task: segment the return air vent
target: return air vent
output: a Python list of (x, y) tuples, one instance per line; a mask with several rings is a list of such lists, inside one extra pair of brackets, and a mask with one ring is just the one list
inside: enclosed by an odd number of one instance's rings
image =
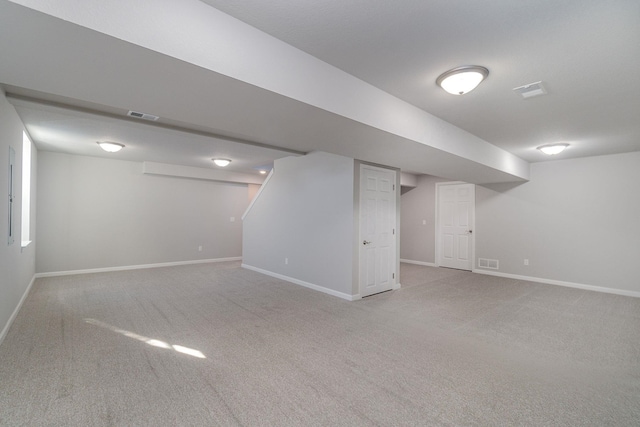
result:
[(157, 121), (160, 117), (156, 116), (150, 114), (133, 111), (129, 111), (127, 114), (128, 116), (141, 119), (152, 121)]
[(521, 95), (525, 99), (533, 97), (547, 94), (547, 89), (543, 86), (542, 81), (532, 83), (514, 88), (513, 91)]
[(493, 269), (499, 269), (499, 261), (497, 260), (480, 258), (478, 260), (478, 267), (482, 268)]

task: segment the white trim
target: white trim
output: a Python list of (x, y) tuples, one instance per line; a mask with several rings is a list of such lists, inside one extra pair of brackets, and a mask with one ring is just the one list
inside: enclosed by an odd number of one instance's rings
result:
[(413, 264), (417, 265), (433, 267), (437, 267), (438, 266), (434, 263), (429, 262), (417, 261), (405, 259), (400, 259), (401, 264), (402, 263)]
[(351, 295), (341, 292), (307, 282), (287, 276), (242, 263), (241, 267), (250, 270), (272, 277), (299, 285), (308, 288), (337, 297), (350, 301), (361, 299), (361, 294)]
[(241, 220), (244, 220), (247, 215), (252, 208), (254, 204), (260, 196), (263, 190), (264, 189), (271, 178), (274, 172), (274, 169), (271, 169), (271, 170), (266, 178), (263, 182), (247, 208), (241, 217)]
[(13, 322), (18, 314), (32, 287), (36, 279), (36, 275), (34, 275), (31, 280), (19, 302), (12, 314), (8, 320), (5, 326), (0, 334), (0, 345), (1, 345), (9, 330)]
[(475, 269), (471, 272), (475, 273), (508, 278), (526, 281), (560, 286), (580, 289), (625, 296), (636, 297), (640, 297), (640, 292), (611, 288), (576, 283), (528, 276), (497, 272), (480, 269)]
[(78, 270), (36, 273), (35, 277), (40, 278), (84, 274), (132, 270), (154, 268), (175, 266), (197, 264), (212, 263), (234, 261), (242, 260), (242, 257), (230, 257), (226, 258), (210, 259), (172, 262), (150, 264), (138, 265), (122, 266), (101, 268)]

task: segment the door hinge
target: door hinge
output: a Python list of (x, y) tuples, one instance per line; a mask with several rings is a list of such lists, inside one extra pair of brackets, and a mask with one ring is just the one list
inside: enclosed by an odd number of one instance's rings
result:
[(393, 184), (393, 191), (395, 191), (395, 184)]
[(395, 279), (395, 273), (392, 273), (392, 279)]
[(392, 229), (392, 234), (395, 235), (395, 229)]

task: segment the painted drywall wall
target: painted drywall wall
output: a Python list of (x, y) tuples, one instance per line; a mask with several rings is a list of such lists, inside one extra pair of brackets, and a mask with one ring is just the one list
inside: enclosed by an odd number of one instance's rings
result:
[(420, 263), (435, 264), (435, 246), (436, 242), (435, 225), (436, 183), (450, 181), (445, 179), (429, 175), (422, 175), (417, 178), (416, 188), (403, 188), (401, 198), (400, 259)]
[(235, 184), (143, 174), (141, 163), (46, 152), (41, 152), (38, 168), (38, 229), (37, 272), (41, 273), (162, 263), (237, 257), (241, 256), (242, 228), (240, 217), (248, 205), (248, 189), (246, 184)]
[(261, 186), (262, 185), (252, 184), (248, 184), (248, 196), (249, 202), (253, 201), (253, 200), (257, 194)]
[[(640, 255), (640, 192), (637, 187), (640, 182), (640, 152), (539, 163), (531, 164), (531, 182), (518, 185), (498, 184), (490, 186), (476, 186), (476, 257), (499, 259), (499, 272), (640, 293), (640, 275), (637, 266)], [(529, 259), (529, 266), (524, 266), (524, 259)]]
[[(12, 105), (7, 102), (4, 94), (0, 89), (0, 222), (1, 226), (0, 241), (0, 344), (8, 331), (9, 326), (21, 304), (34, 277), (35, 271), (35, 252), (36, 244), (35, 225), (35, 212), (37, 188), (36, 181), (36, 169), (38, 153), (32, 144), (31, 201), (32, 210), (31, 219), (31, 235), (32, 243), (21, 249), (21, 218), (22, 194), (22, 150), (24, 126)], [(9, 191), (9, 149), (10, 145), (15, 150), (14, 192), (15, 196), (13, 216), (15, 223), (14, 228), (15, 242), (9, 246), (8, 239), (9, 207), (8, 203)]]
[(243, 264), (252, 267), (346, 295), (352, 295), (352, 285), (354, 216), (354, 163), (353, 159), (326, 153), (315, 152), (302, 157), (290, 157), (276, 160), (272, 176), (247, 214), (243, 222)]

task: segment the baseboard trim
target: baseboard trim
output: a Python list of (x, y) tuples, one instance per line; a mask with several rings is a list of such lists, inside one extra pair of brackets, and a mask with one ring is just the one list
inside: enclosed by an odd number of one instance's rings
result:
[(84, 274), (121, 271), (143, 269), (166, 267), (185, 265), (211, 263), (235, 261), (242, 260), (242, 257), (226, 257), (228, 258), (223, 258), (199, 260), (195, 260), (171, 262), (137, 265), (101, 268), (52, 272), (36, 273), (35, 277), (38, 278)]
[(351, 295), (314, 284), (277, 273), (266, 270), (243, 263), (241, 267), (250, 270), (272, 277), (289, 282), (327, 294), (341, 298), (350, 301), (361, 299), (360, 294)]
[(406, 259), (400, 259), (401, 264), (402, 263), (413, 264), (417, 265), (433, 267), (437, 267), (438, 266), (434, 263), (419, 261), (410, 260)]
[(599, 292), (625, 296), (636, 297), (640, 298), (640, 292), (617, 289), (577, 283), (527, 276), (505, 273), (478, 269), (474, 269), (472, 273), (476, 273), (488, 275), (508, 278), (552, 285), (568, 287)]
[(7, 335), (11, 326), (18, 314), (32, 287), (36, 279), (35, 273), (31, 280), (19, 302), (3, 329), (0, 333), (0, 346)]

